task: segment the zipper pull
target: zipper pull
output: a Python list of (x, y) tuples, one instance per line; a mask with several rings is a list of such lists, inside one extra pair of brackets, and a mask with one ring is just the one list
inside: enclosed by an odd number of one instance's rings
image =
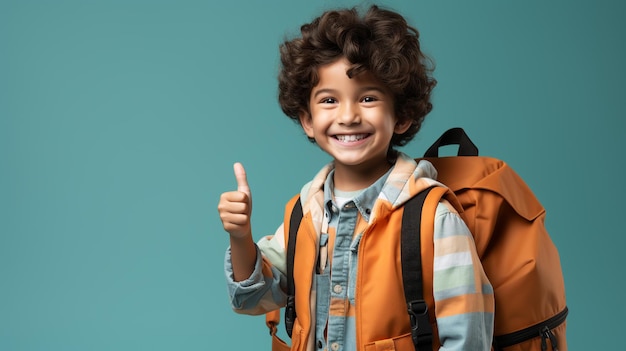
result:
[(540, 336), (541, 334), (541, 350), (543, 351), (547, 351), (547, 339), (549, 339), (553, 351), (558, 351), (558, 347), (556, 338), (549, 328), (546, 325), (541, 331)]

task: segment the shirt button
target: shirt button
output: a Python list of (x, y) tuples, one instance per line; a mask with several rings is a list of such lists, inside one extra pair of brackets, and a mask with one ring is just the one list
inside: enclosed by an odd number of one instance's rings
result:
[(333, 291), (338, 294), (342, 292), (342, 286), (338, 284), (333, 287)]
[(331, 349), (334, 351), (335, 351), (339, 350), (339, 346), (340, 347), (338, 343), (332, 343), (331, 345)]
[(318, 348), (321, 349), (322, 349), (323, 345), (322, 341), (318, 340), (317, 345)]

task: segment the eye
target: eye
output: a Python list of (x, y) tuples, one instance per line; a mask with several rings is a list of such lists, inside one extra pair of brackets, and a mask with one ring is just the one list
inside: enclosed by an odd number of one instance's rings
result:
[(366, 96), (362, 98), (362, 102), (374, 102), (378, 100), (376, 97), (372, 96)]
[(335, 99), (331, 97), (325, 97), (327, 98), (322, 98), (320, 101), (320, 103), (327, 104), (332, 104), (337, 102), (336, 99)]

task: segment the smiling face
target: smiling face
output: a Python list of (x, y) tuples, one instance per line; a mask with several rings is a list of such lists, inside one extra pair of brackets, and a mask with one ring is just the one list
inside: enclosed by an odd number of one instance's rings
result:
[[(319, 83), (312, 89), (309, 102), (309, 113), (301, 113), (300, 122), (307, 136), (314, 139), (317, 144), (335, 160), (336, 178), (344, 174), (351, 175), (345, 179), (356, 179), (362, 176), (376, 180), (389, 169), (387, 154), (393, 133), (401, 134), (410, 127), (410, 121), (398, 122), (395, 116), (393, 97), (384, 86), (369, 72), (364, 72), (352, 78), (347, 77), (346, 71), (352, 66), (343, 58), (318, 68)], [(339, 186), (337, 178), (334, 183)]]

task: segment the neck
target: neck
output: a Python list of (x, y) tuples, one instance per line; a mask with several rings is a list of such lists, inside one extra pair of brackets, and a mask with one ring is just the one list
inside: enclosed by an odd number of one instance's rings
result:
[(344, 191), (354, 191), (367, 188), (375, 182), (389, 170), (392, 165), (388, 162), (383, 162), (373, 167), (364, 167), (340, 165), (339, 164), (335, 165), (334, 180), (333, 178), (335, 188)]

